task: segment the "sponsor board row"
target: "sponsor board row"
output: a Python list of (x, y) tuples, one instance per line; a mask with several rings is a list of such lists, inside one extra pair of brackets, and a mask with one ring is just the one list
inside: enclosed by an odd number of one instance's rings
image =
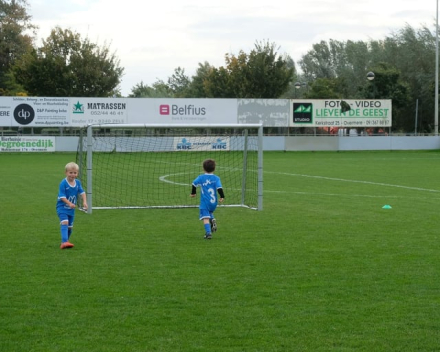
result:
[[(55, 137), (29, 136), (15, 136), (13, 137), (0, 137), (0, 152), (56, 152)], [(192, 137), (175, 137), (173, 141), (173, 151), (183, 152), (200, 151), (230, 151), (230, 137), (200, 137), (196, 138)]]
[(0, 97), (0, 127), (82, 127), (91, 124), (210, 124), (261, 123), (267, 127), (375, 127), (386, 127), (392, 125), (392, 100), (272, 100), (257, 99), (253, 100), (237, 99), (177, 99), (159, 98), (155, 99), (139, 98), (58, 98), (36, 97)]

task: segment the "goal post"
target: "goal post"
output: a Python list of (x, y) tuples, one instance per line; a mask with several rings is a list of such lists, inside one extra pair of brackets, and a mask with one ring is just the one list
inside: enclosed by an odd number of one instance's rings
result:
[(90, 214), (95, 209), (146, 208), (175, 208), (198, 207), (199, 199), (190, 197), (191, 183), (202, 172), (202, 162), (208, 158), (216, 160), (216, 173), (221, 179), (225, 194), (225, 202), (218, 205), (227, 207), (238, 206), (258, 210), (263, 210), (263, 124), (205, 124), (185, 125), (163, 124), (97, 124), (88, 126), (80, 131), (76, 160), (80, 168), (79, 178), (86, 190)]

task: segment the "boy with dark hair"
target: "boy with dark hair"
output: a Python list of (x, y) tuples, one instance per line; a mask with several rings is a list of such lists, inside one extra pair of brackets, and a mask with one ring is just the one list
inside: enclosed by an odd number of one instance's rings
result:
[[(203, 220), (205, 232), (204, 239), (212, 239), (212, 233), (217, 231), (217, 223), (213, 214), (217, 206), (218, 202), (223, 202), (224, 198), (224, 194), (220, 178), (216, 175), (214, 173), (216, 166), (214, 159), (206, 159), (203, 163), (204, 174), (199, 175), (192, 183), (192, 188), (191, 197), (195, 197), (197, 187), (201, 187), (201, 192), (199, 210), (199, 220)], [(220, 198), (216, 195), (218, 191)]]

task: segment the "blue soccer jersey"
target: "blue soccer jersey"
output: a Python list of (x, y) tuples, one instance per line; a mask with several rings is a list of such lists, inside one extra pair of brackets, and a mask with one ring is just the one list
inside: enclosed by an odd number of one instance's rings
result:
[(78, 196), (86, 192), (83, 189), (80, 181), (76, 179), (73, 186), (69, 184), (66, 178), (61, 181), (59, 188), (58, 198), (56, 206), (57, 212), (60, 213), (73, 214), (75, 210), (70, 207), (60, 199), (64, 198), (76, 205)]
[(192, 185), (196, 187), (201, 187), (200, 209), (206, 209), (210, 211), (214, 211), (217, 205), (218, 199), (217, 190), (222, 187), (221, 181), (219, 177), (213, 174), (201, 174), (193, 181)]

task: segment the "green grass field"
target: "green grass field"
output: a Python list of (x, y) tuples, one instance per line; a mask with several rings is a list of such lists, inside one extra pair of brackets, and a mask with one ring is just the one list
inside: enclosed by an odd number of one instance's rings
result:
[[(222, 351), (440, 351), (440, 243), (439, 239), (440, 155), (439, 151), (389, 152), (265, 152), (264, 157), (264, 210), (260, 212), (241, 208), (218, 208), (216, 213), (219, 229), (211, 241), (202, 240), (204, 232), (196, 209), (95, 210), (92, 215), (77, 212), (72, 240), (76, 247), (70, 250), (60, 250), (59, 222), (55, 212), (56, 197), (65, 164), (75, 159), (75, 154), (0, 154), (0, 352), (25, 351)], [(388, 204), (393, 209), (381, 209)]]

